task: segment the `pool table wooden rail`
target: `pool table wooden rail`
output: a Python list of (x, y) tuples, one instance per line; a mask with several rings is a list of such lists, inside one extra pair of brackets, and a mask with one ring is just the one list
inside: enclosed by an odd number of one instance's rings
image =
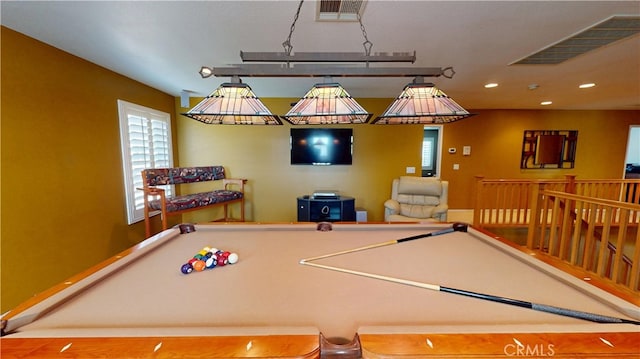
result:
[(124, 358), (235, 358), (242, 357), (265, 358), (274, 358), (281, 357), (302, 359), (319, 357), (318, 336), (314, 335), (271, 335), (262, 337), (246, 336), (205, 337), (199, 336), (173, 337), (105, 337), (55, 338), (0, 338), (1, 350), (2, 359), (15, 358)]
[[(363, 358), (498, 358), (505, 357), (602, 358), (637, 358), (640, 354), (640, 333), (503, 333), (485, 334), (473, 333), (445, 334), (439, 333), (423, 334), (361, 334), (360, 339)], [(320, 358), (319, 337), (314, 335), (270, 335), (260, 337), (250, 336), (203, 337), (199, 336), (175, 337), (108, 337), (52, 338), (0, 338), (2, 358), (159, 358)]]
[(436, 334), (414, 334), (360, 335), (363, 348), (363, 357), (372, 359), (395, 358), (499, 358), (518, 357), (541, 358), (545, 357), (560, 358), (638, 358), (640, 354), (640, 333), (496, 333), (492, 334), (464, 333), (454, 335), (448, 334), (434, 333)]

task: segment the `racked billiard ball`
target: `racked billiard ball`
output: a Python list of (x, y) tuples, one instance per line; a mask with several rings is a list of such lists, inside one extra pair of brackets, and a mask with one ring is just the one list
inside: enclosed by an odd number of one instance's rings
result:
[(228, 256), (228, 264), (234, 264), (238, 262), (239, 258), (237, 253), (230, 253)]
[(206, 267), (206, 266), (205, 262), (201, 260), (198, 260), (194, 262), (193, 265), (194, 270), (199, 271), (203, 271)]
[(181, 272), (184, 274), (188, 274), (192, 272), (194, 270), (193, 266), (189, 263), (185, 263), (187, 264), (183, 264), (181, 268)]
[(205, 261), (205, 266), (207, 269), (211, 269), (217, 266), (217, 258), (214, 256), (209, 256)]

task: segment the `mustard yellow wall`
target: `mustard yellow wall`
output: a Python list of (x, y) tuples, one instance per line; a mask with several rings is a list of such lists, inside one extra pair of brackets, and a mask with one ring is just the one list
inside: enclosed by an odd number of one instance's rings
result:
[[(401, 126), (337, 125), (326, 127), (348, 127), (354, 130), (353, 166), (312, 166), (290, 165), (290, 152), (289, 135), (291, 125), (275, 126), (245, 126), (207, 125), (180, 115), (178, 121), (180, 164), (188, 165), (220, 164), (226, 167), (229, 176), (247, 178), (247, 212), (249, 220), (264, 222), (291, 222), (297, 220), (296, 198), (319, 189), (334, 189), (345, 195), (356, 197), (356, 206), (367, 209), (370, 220), (383, 220), (382, 203), (388, 198), (392, 179), (405, 173), (406, 166), (420, 168), (421, 158), (422, 126), (418, 125)], [(276, 114), (285, 114), (296, 99), (263, 99), (264, 103)], [(368, 111), (382, 113), (391, 100), (369, 99), (357, 99)], [(215, 210), (194, 212), (183, 217), (186, 221), (201, 221), (218, 216)], [(191, 105), (195, 105), (200, 99), (192, 99)]]
[[(630, 126), (640, 124), (640, 111), (556, 111), (544, 110), (534, 111), (512, 110), (484, 110), (475, 112), (476, 116), (444, 126), (444, 149), (451, 147), (457, 148), (456, 154), (443, 153), (442, 177), (451, 182), (450, 202), (453, 208), (473, 208), (472, 196), (474, 176), (483, 175), (487, 178), (562, 178), (567, 174), (575, 174), (578, 178), (587, 179), (623, 178), (625, 164), (626, 148)], [(526, 170), (520, 169), (520, 162), (524, 130), (578, 130), (578, 137), (575, 169), (544, 169)], [(462, 156), (462, 146), (471, 146), (471, 156)], [(459, 164), (460, 170), (453, 170), (453, 163)]]
[(117, 98), (174, 114), (174, 98), (168, 95), (3, 27), (1, 31), (1, 170), (2, 176), (1, 191), (1, 308), (3, 312), (35, 294), (140, 241), (144, 236), (143, 225), (127, 226), (123, 188)]

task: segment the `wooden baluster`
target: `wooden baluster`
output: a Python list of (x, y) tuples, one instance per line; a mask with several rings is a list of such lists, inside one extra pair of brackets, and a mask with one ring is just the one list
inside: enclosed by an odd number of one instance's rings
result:
[[(611, 252), (608, 245), (608, 239), (610, 236), (610, 232), (613, 214), (613, 211), (609, 210), (606, 214), (604, 220), (600, 246), (596, 260), (596, 266), (595, 271), (600, 277), (605, 276), (605, 262), (607, 259), (607, 252)], [(609, 255), (609, 262), (608, 266), (612, 265), (611, 264), (611, 255)]]
[(619, 231), (616, 243), (615, 244), (616, 252), (614, 256), (611, 278), (615, 283), (620, 283), (621, 267), (623, 264), (623, 256), (625, 241), (627, 236), (628, 224), (630, 210), (626, 209), (622, 209), (620, 213), (620, 224), (618, 228)]
[(476, 181), (474, 201), (473, 221), (473, 225), (477, 227), (482, 227), (482, 222), (481, 220), (483, 216), (483, 210), (481, 207), (483, 196), (482, 198), (484, 188), (484, 184), (483, 182), (484, 176), (479, 175), (475, 176)]
[[(632, 256), (629, 279), (629, 287), (634, 290), (640, 290), (640, 228), (636, 227), (636, 234), (634, 251)], [(639, 211), (634, 211), (635, 215), (637, 216)]]

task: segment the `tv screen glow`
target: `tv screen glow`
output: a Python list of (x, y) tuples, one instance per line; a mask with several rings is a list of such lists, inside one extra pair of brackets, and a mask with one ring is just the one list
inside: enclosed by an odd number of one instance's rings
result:
[(296, 165), (352, 165), (353, 129), (334, 129), (325, 128), (321, 129), (313, 128), (291, 128), (291, 164)]

